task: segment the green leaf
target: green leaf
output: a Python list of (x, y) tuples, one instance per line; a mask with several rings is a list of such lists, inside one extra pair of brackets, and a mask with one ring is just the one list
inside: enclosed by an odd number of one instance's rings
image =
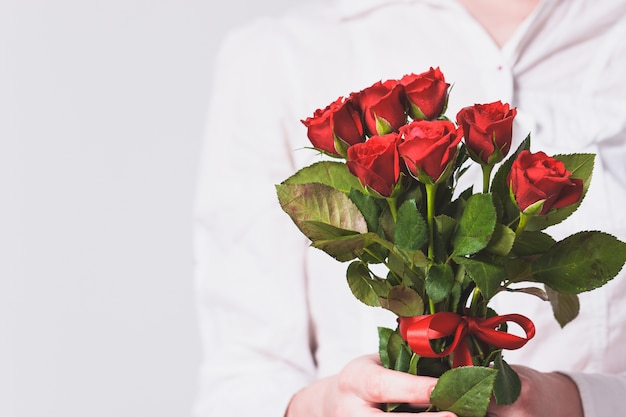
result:
[(323, 239), (325, 240), (350, 236), (359, 235), (355, 232), (350, 230), (341, 229), (326, 223), (318, 221), (308, 220), (303, 222), (303, 226), (308, 230), (309, 235), (313, 236), (317, 239)]
[(473, 281), (474, 281), (486, 300), (489, 300), (499, 291), (501, 283), (507, 278), (505, 271), (502, 267), (480, 260), (460, 257), (454, 257), (455, 262), (459, 264), (464, 265), (467, 273)]
[(400, 286), (393, 286), (390, 290), (386, 300), (381, 300), (381, 306), (386, 309), (391, 311), (399, 316), (406, 317), (422, 315), (424, 311), (424, 305), (423, 300), (418, 293), (411, 289), (411, 288), (399, 285)]
[(382, 366), (388, 369), (391, 369), (391, 359), (389, 354), (388, 345), (389, 339), (394, 330), (382, 327), (378, 327), (379, 345), (379, 355)]
[(449, 363), (450, 361), (445, 359), (435, 358), (420, 357), (420, 358), (417, 364), (417, 374), (421, 376), (428, 376), (438, 378), (447, 371), (451, 368)]
[(541, 216), (535, 216), (530, 219), (526, 227), (528, 231), (537, 230), (542, 230), (552, 225), (558, 224), (574, 213), (581, 203), (590, 185), (594, 162), (595, 154), (568, 154), (566, 155), (555, 155), (554, 158), (562, 161), (565, 165), (566, 169), (570, 171), (572, 178), (578, 178), (583, 180), (583, 193), (580, 201), (574, 204), (558, 209), (551, 210), (548, 214)]
[(394, 246), (390, 251), (409, 267), (425, 267), (429, 265), (430, 261), (422, 251), (418, 250), (407, 250)]
[(378, 221), (380, 227), (379, 228), (378, 233), (382, 235), (387, 241), (392, 242), (394, 238), (395, 232), (395, 223), (393, 217), (389, 208), (387, 207), (381, 214)]
[(388, 251), (385, 248), (378, 244), (367, 245), (367, 251), (359, 252), (359, 258), (364, 261), (371, 264), (377, 264), (384, 263), (388, 255)]
[(546, 293), (552, 307), (553, 313), (555, 318), (561, 327), (563, 327), (578, 316), (580, 309), (579, 297), (575, 294), (563, 294), (556, 291), (547, 286), (546, 287)]
[(454, 239), (454, 246), (453, 255), (460, 256), (474, 254), (485, 248), (493, 235), (496, 223), (496, 212), (490, 194), (474, 194), (467, 201), (459, 222)]
[(386, 264), (390, 272), (396, 276), (401, 278), (401, 285), (410, 286), (417, 290), (421, 294), (423, 294), (425, 276), (423, 270), (429, 263), (428, 258), (420, 251), (406, 251), (394, 246), (394, 250), (390, 251)]
[[(407, 349), (403, 340), (397, 331), (388, 328), (378, 327), (379, 343), (379, 356), (381, 360), (381, 363), (385, 368), (397, 370), (403, 372), (409, 372), (411, 364), (411, 354)], [(395, 410), (402, 404), (399, 403), (387, 403), (382, 405), (387, 412)]]
[(372, 307), (380, 306), (379, 297), (372, 285), (372, 278), (367, 267), (363, 263), (356, 261), (358, 262), (353, 262), (348, 266), (346, 275), (347, 277), (349, 287), (355, 297), (360, 301), (369, 306), (374, 306)]
[(378, 236), (373, 233), (364, 233), (326, 240), (317, 240), (312, 242), (311, 246), (316, 248), (322, 250), (340, 262), (344, 262), (349, 261), (359, 256), (365, 248), (378, 241)]
[(543, 254), (545, 252), (556, 242), (550, 235), (540, 231), (524, 231), (516, 240), (512, 250), (517, 256), (527, 256)]
[(536, 281), (532, 275), (531, 268), (533, 259), (521, 258), (509, 258), (504, 264), (503, 266), (508, 283), (512, 283), (530, 281)]
[(353, 189), (363, 190), (363, 188), (358, 178), (351, 174), (345, 163), (332, 161), (321, 161), (301, 169), (281, 184), (304, 184), (317, 183), (327, 185), (340, 191), (347, 194)]
[(444, 215), (437, 215), (434, 219), (435, 230), (437, 234), (444, 236), (444, 241), (447, 241), (452, 234), (456, 225), (456, 220), (450, 216)]
[(379, 226), (379, 218), (381, 213), (381, 209), (377, 202), (377, 200), (370, 196), (356, 189), (352, 189), (348, 195), (350, 199), (357, 207), (364, 217), (369, 231), (374, 232), (378, 232)]
[(461, 298), (463, 291), (464, 285), (463, 287), (463, 282), (466, 276), (466, 273), (458, 274), (455, 278), (455, 282), (451, 291), (450, 296), (448, 300), (448, 306), (460, 306), (461, 302)]
[(401, 248), (411, 250), (418, 250), (428, 243), (428, 230), (427, 225), (417, 207), (415, 200), (408, 200), (401, 205), (397, 214), (397, 219), (395, 227), (395, 234), (394, 243)]
[(435, 231), (434, 235), (435, 249), (435, 258), (443, 260), (447, 258), (448, 254), (448, 248), (452, 234), (456, 226), (456, 220), (449, 216), (443, 214), (434, 217), (434, 227)]
[(498, 372), (495, 382), (494, 391), (497, 405), (509, 405), (515, 403), (521, 392), (521, 382), (518, 375), (503, 359), (501, 353), (498, 353), (494, 362), (494, 367)]
[(626, 243), (622, 242), (611, 235), (601, 232), (591, 232), (587, 231), (574, 234), (555, 244), (532, 264), (533, 277), (558, 292), (568, 294), (576, 294), (594, 289), (602, 286), (617, 275), (626, 261)]
[(509, 254), (514, 244), (516, 236), (514, 231), (508, 227), (503, 225), (497, 222), (495, 229), (486, 249), (490, 253), (501, 256), (505, 256)]
[(451, 266), (448, 264), (434, 264), (428, 271), (426, 279), (426, 291), (429, 297), (435, 302), (440, 302), (447, 298), (451, 291), (455, 283), (454, 273)]
[(407, 349), (403, 343), (400, 350), (399, 354), (394, 367), (394, 370), (407, 373), (411, 365), (411, 360), (412, 356), (411, 352)]
[(399, 334), (395, 331), (391, 329), (382, 327), (378, 327), (379, 343), (379, 355), (383, 366), (388, 369), (394, 369), (404, 342)]
[(361, 233), (367, 233), (367, 225), (363, 216), (355, 204), (343, 193), (329, 186), (321, 184), (285, 184), (276, 186), (279, 201), (282, 208), (292, 219), (301, 231), (313, 241), (330, 238), (324, 233), (320, 233), (320, 223), (327, 224), (336, 228)]
[(453, 412), (462, 417), (484, 417), (486, 413), (493, 390), (497, 372), (497, 370), (485, 367), (477, 366), (461, 367), (452, 369), (444, 373), (439, 379), (431, 395), (431, 403), (436, 406), (439, 410)]

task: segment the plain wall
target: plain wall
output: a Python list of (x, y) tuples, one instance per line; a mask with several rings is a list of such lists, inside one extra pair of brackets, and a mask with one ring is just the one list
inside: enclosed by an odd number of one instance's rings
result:
[(210, 92), (214, 53), (225, 31), (261, 13), (273, 14), (304, 0), (230, 0), (224, 3), (213, 0), (0, 0), (0, 417), (179, 417), (189, 415), (195, 394), (197, 370), (201, 355), (194, 305), (191, 246), (192, 208), (198, 155)]

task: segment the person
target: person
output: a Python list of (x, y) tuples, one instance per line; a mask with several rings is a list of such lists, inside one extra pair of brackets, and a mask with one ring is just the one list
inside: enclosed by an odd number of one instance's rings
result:
[[(395, 327), (395, 316), (385, 310), (364, 306), (351, 294), (345, 279), (345, 266), (312, 247), (278, 205), (274, 186), (320, 157), (309, 146), (302, 120), (337, 98), (384, 80), (439, 67), (453, 86), (446, 114), (453, 117), (462, 106), (501, 100), (517, 107), (514, 146), (530, 132), (532, 150), (549, 154), (593, 152), (597, 154), (591, 187), (581, 207), (566, 221), (548, 230), (558, 239), (580, 230), (603, 230), (626, 241), (626, 144), (626, 23), (626, 2), (615, 0), (339, 0), (333, 4), (303, 6), (276, 18), (262, 18), (232, 31), (224, 41), (219, 54), (199, 176), (194, 237), (198, 311), (204, 349), (195, 416), (367, 416), (381, 413), (380, 402), (404, 402), (425, 406), (436, 380), (383, 369), (377, 358), (377, 326)], [(506, 360), (516, 366), (525, 387), (519, 400), (511, 406), (490, 407), (489, 415), (501, 417), (541, 416), (596, 417), (626, 414), (626, 356), (622, 351), (626, 336), (626, 278), (623, 273), (602, 288), (581, 295), (580, 316), (561, 330), (547, 302), (520, 294), (497, 294), (493, 308), (500, 314), (515, 312), (533, 319), (538, 336), (520, 350), (504, 352)], [(451, 416), (445, 411), (432, 416)]]

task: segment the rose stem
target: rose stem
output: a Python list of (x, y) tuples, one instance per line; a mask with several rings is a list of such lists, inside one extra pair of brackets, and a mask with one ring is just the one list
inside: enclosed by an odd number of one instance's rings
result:
[[(434, 221), (435, 201), (435, 197), (437, 186), (437, 184), (429, 184), (425, 184), (426, 189), (427, 201), (427, 220), (429, 236), (428, 249), (428, 256), (434, 264)], [(436, 312), (434, 302), (429, 297), (429, 307), (432, 315)]]
[(483, 193), (488, 193), (490, 188), (490, 178), (492, 170), (494, 165), (490, 164), (481, 164), (482, 171), (483, 177)]

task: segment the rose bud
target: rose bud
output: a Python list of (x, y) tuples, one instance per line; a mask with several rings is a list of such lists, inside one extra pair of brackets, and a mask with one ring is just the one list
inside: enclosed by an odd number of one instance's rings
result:
[(461, 133), (452, 122), (441, 120), (435, 121), (416, 121), (404, 126), (399, 130), (403, 140), (399, 146), (399, 152), (412, 176), (425, 183), (438, 183), (446, 179), (452, 165), (458, 152), (458, 145), (461, 140)]
[(583, 180), (574, 178), (570, 178), (571, 172), (567, 170), (562, 162), (541, 152), (532, 153), (524, 149), (513, 163), (507, 181), (514, 201), (522, 212), (529, 215), (544, 215), (553, 208), (558, 209), (578, 202), (581, 198), (583, 190)]
[(383, 197), (387, 197), (391, 196), (399, 181), (400, 177), (400, 166), (398, 152), (397, 148), (400, 138), (398, 134), (394, 132), (389, 134), (381, 136), (373, 136), (365, 142), (354, 145), (348, 148), (348, 155), (347, 166), (350, 172), (358, 178), (363, 186), (371, 189)]
[(501, 161), (509, 152), (511, 145), (513, 120), (517, 113), (517, 108), (510, 108), (509, 104), (504, 104), (500, 101), (487, 104), (477, 104), (461, 109), (456, 116), (457, 123), (463, 130), (464, 141), (468, 149), (471, 158), (479, 163), (492, 165)]
[(434, 69), (431, 67), (429, 71), (419, 74), (412, 74), (406, 75), (399, 81), (404, 87), (406, 97), (409, 104), (409, 114), (415, 120), (432, 120), (441, 116), (444, 111), (448, 98), (448, 89), (450, 84), (446, 83), (443, 73), (438, 68)]
[(351, 99), (345, 100), (341, 97), (322, 110), (319, 109), (315, 111), (313, 116), (301, 121), (307, 128), (307, 136), (315, 148), (334, 156), (345, 156), (346, 149), (351, 145), (362, 142), (364, 139), (363, 127), (360, 114)]
[(404, 125), (407, 119), (406, 112), (406, 107), (403, 86), (396, 80), (388, 80), (383, 83), (379, 82), (357, 93), (353, 93), (352, 96), (358, 104), (364, 117), (365, 126), (368, 134), (371, 136), (382, 135), (398, 130), (400, 126)]

